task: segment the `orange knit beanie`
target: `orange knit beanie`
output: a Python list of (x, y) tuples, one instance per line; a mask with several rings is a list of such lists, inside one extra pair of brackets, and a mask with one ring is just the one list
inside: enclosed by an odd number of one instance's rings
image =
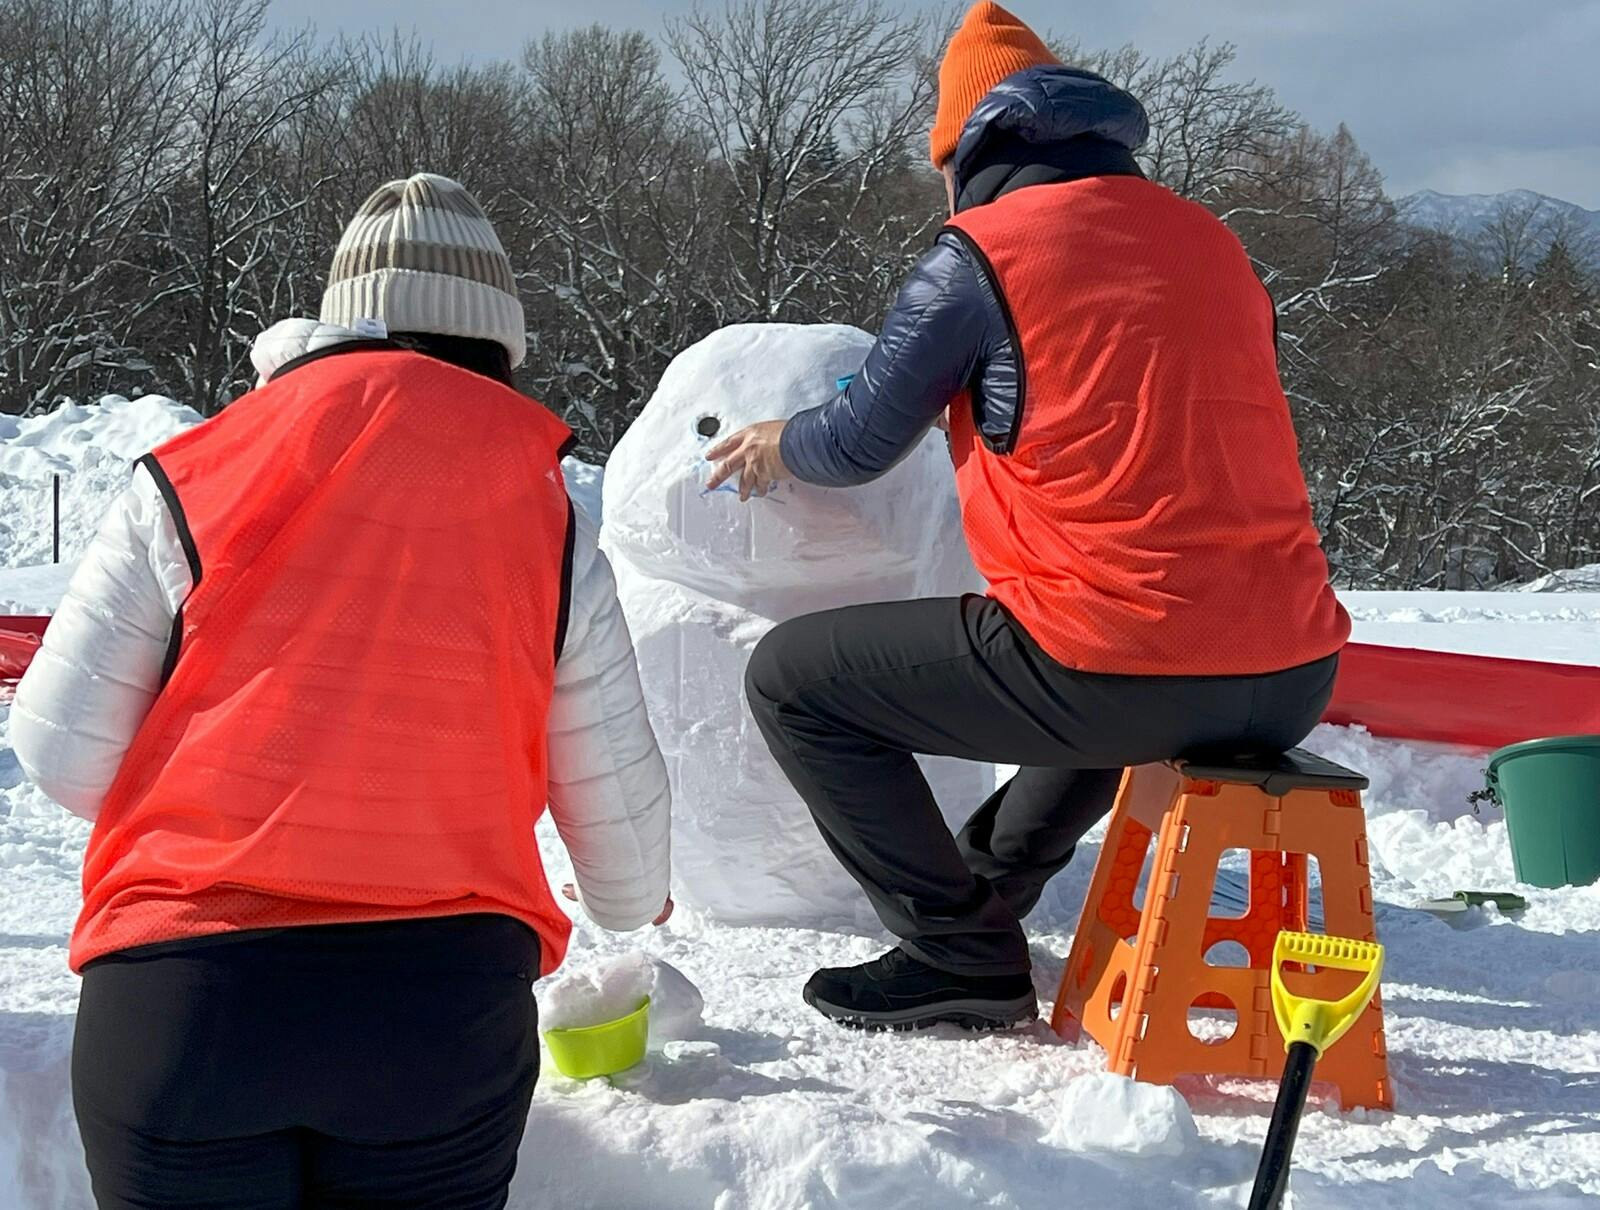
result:
[(930, 140), (931, 157), (935, 167), (941, 167), (955, 153), (962, 129), (981, 99), (1007, 76), (1028, 68), (1061, 62), (1027, 25), (992, 0), (983, 0), (973, 5), (950, 42), (940, 67), (937, 112)]

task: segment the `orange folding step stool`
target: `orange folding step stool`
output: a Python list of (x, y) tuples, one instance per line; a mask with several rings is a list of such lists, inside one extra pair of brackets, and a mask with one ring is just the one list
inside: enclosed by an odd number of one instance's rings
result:
[[(1368, 784), (1363, 775), (1298, 749), (1277, 757), (1206, 762), (1179, 760), (1127, 769), (1058, 992), (1052, 1024), (1058, 1034), (1074, 1041), (1083, 1028), (1109, 1053), (1109, 1070), (1152, 1083), (1169, 1083), (1182, 1074), (1210, 1074), (1279, 1079), (1286, 1059), (1270, 1005), (1273, 947), (1279, 931), (1308, 929), (1308, 856), (1319, 862), (1326, 932), (1359, 940), (1375, 940), (1362, 792)], [(1318, 1066), (1317, 1079), (1337, 1085), (1343, 1107), (1393, 1108), (1380, 1003), (1376, 996), (1348, 1035)], [(1212, 892), (1222, 855), (1233, 848), (1249, 852), (1249, 904), (1241, 918), (1211, 916)], [(1237, 1027), (1228, 1039), (1201, 1039), (1190, 1030), (1190, 1008), (1225, 1008), (1237, 1013)], [(1347, 989), (1341, 971), (1305, 969), (1292, 972), (1296, 992), (1332, 999)], [(1248, 966), (1212, 965), (1207, 952), (1222, 942), (1237, 942), (1248, 954)], [(1157, 847), (1142, 910), (1133, 899), (1153, 838)]]

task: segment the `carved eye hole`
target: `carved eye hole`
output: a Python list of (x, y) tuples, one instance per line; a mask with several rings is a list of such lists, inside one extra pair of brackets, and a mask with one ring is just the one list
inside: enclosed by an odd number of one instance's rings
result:
[(721, 423), (718, 417), (711, 415), (707, 415), (700, 418), (696, 423), (696, 432), (702, 437), (710, 438), (716, 436), (720, 429)]

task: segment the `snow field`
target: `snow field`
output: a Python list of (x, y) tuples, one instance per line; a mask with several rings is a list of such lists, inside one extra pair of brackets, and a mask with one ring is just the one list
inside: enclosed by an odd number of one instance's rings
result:
[(1578, 570), (1558, 588), (1535, 589), (1551, 577), (1534, 581), (1519, 592), (1469, 592), (1342, 591), (1339, 596), (1354, 620), (1353, 641), (1391, 646), (1587, 665), (1600, 661), (1600, 578), (1585, 578), (1587, 568)]
[[(589, 972), (641, 952), (672, 965), (705, 994), (704, 1019), (615, 1081), (569, 1082), (547, 1067), (530, 1119), (511, 1205), (518, 1210), (790, 1210), (978, 1207), (1027, 1209), (1064, 1204), (1175, 1208), (1243, 1205), (1274, 1089), (1248, 1080), (1193, 1080), (1180, 1086), (1195, 1132), (1168, 1091), (1125, 1087), (1105, 1078), (1099, 1048), (1061, 1044), (1044, 1025), (982, 1038), (943, 1028), (918, 1035), (863, 1035), (834, 1027), (800, 1002), (799, 989), (814, 968), (874, 957), (886, 942), (876, 930), (734, 927), (683, 906), (666, 927), (613, 937), (579, 919), (569, 969)], [(1390, 950), (1383, 994), (1398, 1113), (1341, 1112), (1324, 1101), (1309, 1110), (1295, 1158), (1297, 1208), (1585, 1207), (1600, 1195), (1600, 887), (1551, 891), (1523, 887), (1531, 908), (1515, 920), (1477, 909), (1447, 922), (1415, 910), (1416, 901), (1462, 887), (1514, 887), (1501, 821), (1473, 815), (1464, 798), (1480, 777), (1480, 758), (1373, 739), (1354, 729), (1321, 727), (1308, 746), (1366, 771), (1379, 934)], [(5, 740), (5, 707), (0, 712), (0, 1207), (81, 1210), (89, 1205), (68, 1101), (67, 1066), (77, 982), (64, 966), (86, 828), (23, 783)], [(1040, 997), (1048, 1007), (1099, 845), (1094, 835), (1030, 919)], [(570, 867), (548, 827), (541, 830), (553, 882), (567, 879)]]

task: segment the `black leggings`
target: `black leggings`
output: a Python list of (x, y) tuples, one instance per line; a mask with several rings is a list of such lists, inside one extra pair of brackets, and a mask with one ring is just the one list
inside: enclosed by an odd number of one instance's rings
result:
[(538, 1071), (536, 1012), (530, 985), (539, 970), (539, 943), (533, 931), (507, 916), (477, 915), (382, 924), (294, 928), (146, 947), (98, 960), (85, 969), (71, 1066), (74, 1102), (96, 1200), (102, 1210), (446, 1207), (470, 1210), (504, 1207)]
[[(1167, 759), (1195, 750), (1285, 751), (1313, 729), (1331, 695), (1338, 657), (1264, 675), (1220, 677), (1111, 676), (1072, 671), (1048, 657), (995, 600), (970, 596), (866, 605), (800, 617), (774, 628), (759, 645), (748, 666), (746, 686), (750, 709), (776, 759), (811, 810), (826, 843), (865, 891), (884, 924), (914, 956), (935, 967), (978, 975), (1027, 972), (1030, 955), (1020, 923), (1050, 878), (1067, 864), (1080, 837), (1111, 809), (1123, 767)], [(976, 811), (958, 838), (949, 833), (913, 752), (1020, 765), (1019, 773)]]

